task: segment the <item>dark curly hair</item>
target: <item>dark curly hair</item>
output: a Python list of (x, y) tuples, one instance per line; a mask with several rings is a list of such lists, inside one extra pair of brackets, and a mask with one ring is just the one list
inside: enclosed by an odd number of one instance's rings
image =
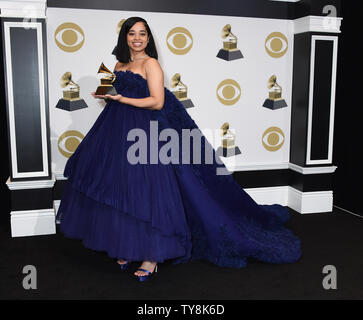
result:
[(149, 41), (147, 46), (145, 49), (145, 53), (149, 56), (158, 59), (158, 56), (153, 36), (149, 27), (147, 23), (143, 18), (139, 17), (130, 17), (123, 23), (119, 33), (118, 42), (112, 53), (116, 56), (117, 60), (123, 63), (128, 63), (130, 60), (130, 53), (129, 48), (127, 42), (127, 35), (129, 31), (134, 24), (138, 22), (143, 22), (147, 31), (149, 37)]

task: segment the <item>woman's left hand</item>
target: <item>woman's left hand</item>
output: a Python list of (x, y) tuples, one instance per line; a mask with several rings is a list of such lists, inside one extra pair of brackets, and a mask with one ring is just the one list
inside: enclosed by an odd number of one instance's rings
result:
[(108, 94), (104, 95), (96, 95), (95, 92), (93, 92), (91, 93), (94, 98), (105, 99), (109, 99), (119, 101), (121, 101), (122, 96), (121, 94), (113, 95)]
[(107, 99), (109, 99), (121, 102), (121, 98), (124, 97), (120, 94), (114, 95), (107, 94), (103, 96)]

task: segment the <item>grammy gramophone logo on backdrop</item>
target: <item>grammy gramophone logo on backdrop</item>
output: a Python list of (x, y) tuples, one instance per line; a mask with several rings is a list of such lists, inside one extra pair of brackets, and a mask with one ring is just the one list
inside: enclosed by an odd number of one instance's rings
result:
[(80, 86), (72, 80), (72, 72), (65, 72), (61, 78), (60, 84), (63, 89), (64, 87), (63, 93), (63, 97), (57, 102), (56, 108), (62, 109), (68, 111), (74, 111), (80, 109), (86, 108), (88, 107), (85, 101), (80, 98)]
[(225, 60), (229, 61), (243, 58), (243, 56), (241, 52), (237, 47), (237, 37), (232, 33), (230, 24), (228, 24), (223, 27), (221, 37), (222, 35), (223, 43), (223, 48), (218, 51), (217, 57), (222, 59)]
[(177, 73), (173, 75), (171, 82), (172, 91), (173, 93), (176, 97), (183, 105), (186, 109), (194, 107), (194, 105), (192, 101), (187, 97), (188, 88), (181, 80), (181, 74)]
[(78, 50), (82, 47), (84, 43), (85, 37), (84, 33), (81, 27), (74, 23), (70, 22), (66, 22), (58, 26), (54, 34), (55, 42), (60, 49), (66, 52), (74, 52)]
[(269, 90), (269, 98), (266, 99), (263, 105), (265, 107), (269, 109), (274, 110), (282, 108), (287, 107), (287, 105), (285, 101), (282, 97), (282, 87), (277, 83), (277, 79), (276, 75), (273, 75), (269, 78), (267, 87)]
[(84, 138), (84, 135), (78, 131), (74, 130), (70, 130), (65, 132), (59, 137), (58, 142), (58, 149), (61, 154), (66, 158), (70, 158)]
[(168, 45), (169, 50), (175, 54), (179, 55), (183, 55), (187, 53), (191, 50), (193, 43), (193, 39), (192, 35), (189, 30), (183, 27), (176, 27), (169, 31), (169, 32), (166, 39), (167, 47)]
[(220, 102), (225, 105), (232, 105), (236, 103), (240, 98), (241, 94), (241, 88), (239, 84), (235, 80), (231, 79), (226, 79), (219, 83), (216, 90), (217, 97)]
[(236, 155), (241, 154), (239, 147), (235, 145), (235, 135), (230, 129), (229, 131), (230, 126), (228, 122), (225, 122), (221, 127), (221, 136), (222, 138), (221, 145), (216, 151), (219, 156), (226, 157), (231, 157)]

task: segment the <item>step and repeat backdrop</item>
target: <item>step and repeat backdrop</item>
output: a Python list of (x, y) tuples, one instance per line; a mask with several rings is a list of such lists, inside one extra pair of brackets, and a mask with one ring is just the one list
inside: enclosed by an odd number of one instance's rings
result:
[(66, 161), (70, 157), (100, 114), (105, 105), (105, 101), (92, 98), (91, 92), (96, 90), (104, 73), (98, 73), (101, 62), (112, 72), (117, 61), (112, 52), (117, 42), (120, 26), (125, 19), (132, 16), (140, 16), (148, 22), (154, 37), (159, 56), (159, 61), (164, 71), (165, 87), (174, 92), (183, 105), (216, 150), (224, 145), (222, 160), (229, 166), (271, 165), (289, 162), (289, 151), (293, 57), (293, 26), (290, 20), (188, 14), (154, 13), (130, 11), (47, 8), (47, 29), (50, 119), (52, 160), (52, 172), (62, 176)]

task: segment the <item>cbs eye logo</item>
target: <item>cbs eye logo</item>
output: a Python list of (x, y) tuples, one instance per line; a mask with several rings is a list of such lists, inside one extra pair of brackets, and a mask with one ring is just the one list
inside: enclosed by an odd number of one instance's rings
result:
[(83, 139), (84, 138), (83, 134), (78, 131), (74, 130), (69, 130), (71, 131), (67, 131), (60, 136), (58, 140), (58, 149), (61, 154), (67, 158), (70, 158), (77, 148)]
[(266, 38), (265, 45), (266, 52), (272, 57), (275, 58), (279, 58), (285, 55), (287, 51), (288, 47), (288, 41), (285, 35), (279, 32), (273, 32)]
[(69, 52), (74, 52), (78, 50), (83, 46), (85, 37), (83, 31), (76, 23), (67, 22), (60, 25), (56, 30), (54, 35), (57, 46), (64, 51)]
[(186, 29), (182, 27), (178, 27), (174, 28), (168, 33), (166, 42), (168, 47), (173, 54), (182, 55), (188, 53), (192, 47), (193, 43), (193, 39), (191, 33)]
[(283, 131), (280, 128), (276, 127), (270, 127), (263, 133), (262, 138), (262, 143), (265, 149), (269, 151), (273, 152), (278, 150), (283, 146), (285, 138)]
[(217, 90), (216, 91), (218, 100), (223, 104), (226, 105), (232, 105), (236, 103), (240, 98), (241, 94), (241, 89), (239, 85), (235, 80), (229, 79), (225, 79), (217, 86)]

